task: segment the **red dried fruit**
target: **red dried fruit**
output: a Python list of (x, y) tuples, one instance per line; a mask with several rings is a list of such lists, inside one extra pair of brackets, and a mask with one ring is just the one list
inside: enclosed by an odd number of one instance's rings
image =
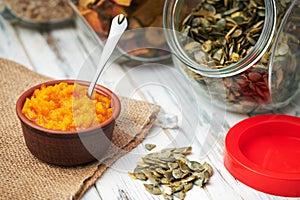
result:
[(259, 81), (262, 77), (262, 75), (260, 73), (256, 72), (251, 72), (248, 74), (248, 78), (252, 81), (255, 82)]

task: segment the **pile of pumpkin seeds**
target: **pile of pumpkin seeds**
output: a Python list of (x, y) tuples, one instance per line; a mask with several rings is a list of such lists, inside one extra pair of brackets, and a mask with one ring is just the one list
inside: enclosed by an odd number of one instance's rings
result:
[(138, 162), (136, 167), (133, 172), (129, 172), (129, 174), (133, 179), (137, 179), (143, 181), (148, 181), (144, 185), (145, 189), (149, 192), (154, 195), (163, 195), (164, 199), (171, 200), (175, 197), (179, 199), (184, 199), (187, 192), (195, 186), (202, 187), (208, 182), (210, 178), (213, 174), (213, 170), (211, 166), (206, 162), (202, 164), (196, 161), (189, 160), (186, 156), (192, 152), (192, 147), (188, 147), (176, 148), (172, 148), (164, 149), (159, 152), (150, 153), (143, 157), (141, 162)]

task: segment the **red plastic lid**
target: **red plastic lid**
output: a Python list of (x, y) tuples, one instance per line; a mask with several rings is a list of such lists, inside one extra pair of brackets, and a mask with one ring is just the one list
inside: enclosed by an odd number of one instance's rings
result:
[(300, 197), (300, 118), (291, 116), (271, 114), (273, 115), (264, 115), (249, 118), (238, 123), (230, 129), (226, 137), (225, 143), (224, 162), (226, 168), (236, 179), (253, 188), (263, 192), (275, 195), (291, 197)]

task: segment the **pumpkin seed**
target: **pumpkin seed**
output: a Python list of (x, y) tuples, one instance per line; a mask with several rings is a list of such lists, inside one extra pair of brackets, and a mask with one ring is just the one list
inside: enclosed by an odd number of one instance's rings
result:
[(149, 151), (153, 150), (156, 146), (155, 144), (145, 144), (145, 148)]
[(148, 192), (150, 192), (152, 194), (157, 195), (161, 195), (162, 193), (162, 192), (159, 186), (154, 184), (144, 184), (144, 186)]

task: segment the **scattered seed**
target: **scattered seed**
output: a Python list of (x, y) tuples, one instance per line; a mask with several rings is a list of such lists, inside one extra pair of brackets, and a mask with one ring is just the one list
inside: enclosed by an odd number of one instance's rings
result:
[(145, 144), (145, 148), (149, 151), (153, 150), (156, 146), (155, 144)]

